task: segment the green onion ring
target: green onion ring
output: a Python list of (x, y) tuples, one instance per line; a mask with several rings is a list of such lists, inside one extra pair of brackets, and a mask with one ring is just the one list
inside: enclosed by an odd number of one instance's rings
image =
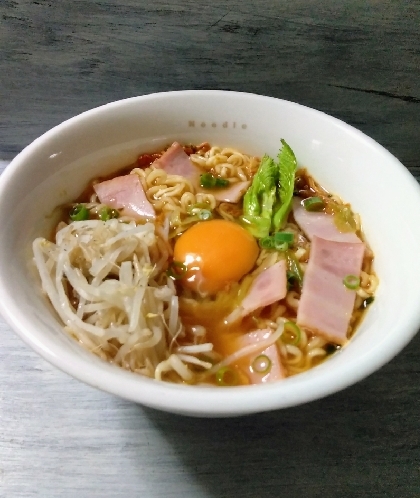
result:
[(267, 355), (261, 354), (254, 359), (251, 366), (252, 366), (252, 370), (257, 373), (264, 374), (270, 372), (272, 366), (272, 362), (271, 360)]
[(182, 279), (186, 273), (188, 269), (186, 265), (184, 263), (176, 261), (173, 261), (166, 272), (169, 277), (175, 279), (175, 280)]
[(278, 251), (287, 251), (289, 247), (289, 243), (293, 242), (294, 236), (291, 232), (278, 232), (273, 235), (264, 237), (260, 241), (260, 247), (267, 250), (274, 249)]
[(83, 221), (88, 219), (89, 217), (89, 211), (86, 207), (86, 206), (82, 204), (78, 204), (72, 208), (69, 214), (70, 219), (73, 221)]
[(238, 376), (236, 371), (230, 367), (226, 366), (222, 367), (217, 371), (215, 375), (216, 379), (216, 383), (221, 386), (233, 386), (237, 384), (238, 382)]
[(286, 255), (287, 257), (287, 269), (295, 275), (299, 286), (301, 289), (303, 282), (303, 271), (298, 260), (293, 252), (293, 251), (288, 250)]
[(284, 252), (288, 250), (289, 246), (287, 242), (284, 242), (279, 244), (275, 243), (274, 244), (274, 248), (278, 251)]
[(306, 211), (319, 211), (323, 209), (324, 208), (324, 204), (323, 200), (319, 197), (315, 196), (316, 197), (310, 197), (302, 201), (302, 204)]
[(292, 243), (294, 239), (294, 234), (290, 232), (278, 232), (273, 235), (273, 237), (275, 242), (278, 243)]
[(347, 288), (351, 290), (355, 290), (359, 288), (360, 284), (360, 278), (355, 275), (348, 275), (344, 277), (343, 282), (344, 286)]
[(297, 324), (291, 321), (289, 321), (284, 324), (284, 329), (282, 334), (280, 338), (283, 343), (296, 346), (300, 343), (301, 337), (301, 331)]
[(199, 219), (202, 220), (208, 220), (212, 218), (212, 212), (209, 210), (205, 209), (201, 209), (198, 214)]
[(269, 236), (263, 238), (259, 241), (261, 249), (268, 249), (268, 250), (273, 248), (273, 239)]
[(121, 214), (115, 209), (107, 207), (103, 207), (99, 212), (99, 218), (103, 221), (107, 221), (111, 219), (118, 218)]
[(204, 188), (221, 188), (229, 186), (230, 183), (229, 180), (214, 176), (210, 173), (205, 173), (200, 175), (200, 186)]

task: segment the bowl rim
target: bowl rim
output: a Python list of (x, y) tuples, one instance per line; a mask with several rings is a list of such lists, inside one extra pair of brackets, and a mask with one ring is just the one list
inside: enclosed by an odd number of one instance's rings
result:
[[(14, 300), (7, 294), (7, 284), (0, 273), (0, 311), (8, 325), (38, 354), (60, 370), (87, 384), (120, 397), (154, 408), (169, 412), (202, 417), (237, 416), (295, 406), (328, 396), (360, 381), (388, 362), (401, 351), (416, 334), (420, 320), (420, 308), (401, 335), (394, 334), (385, 338), (375, 351), (375, 355), (371, 354), (360, 362), (358, 371), (353, 371), (351, 365), (342, 365), (338, 375), (323, 382), (323, 369), (311, 370), (309, 376), (304, 373), (281, 382), (289, 389), (278, 389), (277, 383), (254, 386), (241, 386), (225, 389), (172, 384), (141, 377), (100, 360), (93, 362), (83, 360), (49, 339), (40, 340), (29, 319), (23, 314), (15, 313), (17, 307), (12, 305)], [(324, 112), (295, 102), (259, 94), (221, 90), (180, 90), (167, 92), (156, 92), (114, 101), (85, 111), (62, 122), (46, 132), (23, 149), (11, 162), (0, 176), (0, 199), (9, 182), (20, 168), (24, 168), (26, 159), (47, 140), (84, 119), (89, 119), (99, 113), (131, 103), (164, 98), (185, 98), (189, 95), (210, 96), (228, 95), (234, 98), (271, 100), (321, 116), (345, 132), (356, 136), (370, 146), (391, 158), (396, 167), (400, 167), (400, 173), (416, 190), (420, 199), (420, 187), (416, 180), (397, 158), (380, 144), (356, 128)], [(304, 384), (295, 380), (306, 375)]]

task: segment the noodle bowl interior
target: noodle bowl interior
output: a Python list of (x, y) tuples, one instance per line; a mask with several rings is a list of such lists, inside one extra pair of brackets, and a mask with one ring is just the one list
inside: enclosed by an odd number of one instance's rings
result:
[(79, 198), (69, 205), (60, 207), (61, 218), (50, 240), (39, 237), (33, 243), (34, 260), (40, 276), (42, 287), (62, 321), (64, 330), (84, 347), (105, 360), (136, 373), (158, 380), (191, 384), (227, 386), (258, 384), (278, 381), (316, 366), (345, 345), (350, 340), (374, 296), (378, 283), (373, 267), (373, 254), (363, 234), (360, 217), (351, 210), (351, 206), (321, 187), (306, 169), (298, 169), (293, 151), (283, 140), (278, 159), (253, 157), (237, 150), (208, 144), (190, 145), (173, 144), (164, 150), (140, 155), (135, 164), (106, 178), (93, 179)]

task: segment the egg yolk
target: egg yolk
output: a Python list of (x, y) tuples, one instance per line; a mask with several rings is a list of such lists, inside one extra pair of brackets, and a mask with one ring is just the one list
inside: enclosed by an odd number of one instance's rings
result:
[(174, 249), (174, 261), (181, 263), (185, 266), (187, 270), (181, 281), (182, 285), (197, 292), (202, 295), (212, 295), (222, 290), (231, 283), (237, 282), (252, 269), (258, 256), (259, 248), (257, 243), (253, 236), (238, 224), (226, 220), (219, 219), (199, 222), (187, 230), (177, 239)]

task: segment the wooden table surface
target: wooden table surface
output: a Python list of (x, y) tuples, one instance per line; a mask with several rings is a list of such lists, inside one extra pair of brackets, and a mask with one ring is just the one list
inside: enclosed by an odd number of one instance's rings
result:
[[(0, 9), (0, 159), (9, 160), (45, 130), (82, 111), (117, 99), (159, 91), (183, 89), (224, 89), (253, 92), (291, 100), (327, 112), (359, 128), (394, 153), (419, 180), (420, 162), (420, 5), (419, 1), (253, 0), (174, 1), (97, 0), (1, 0)], [(0, 320), (0, 498), (31, 497), (242, 497), (328, 498), (337, 497), (420, 497), (419, 378), (420, 333), (392, 362), (362, 382), (328, 398), (295, 408), (236, 419), (202, 420), (169, 415), (140, 407), (90, 388), (61, 373), (32, 352)]]

